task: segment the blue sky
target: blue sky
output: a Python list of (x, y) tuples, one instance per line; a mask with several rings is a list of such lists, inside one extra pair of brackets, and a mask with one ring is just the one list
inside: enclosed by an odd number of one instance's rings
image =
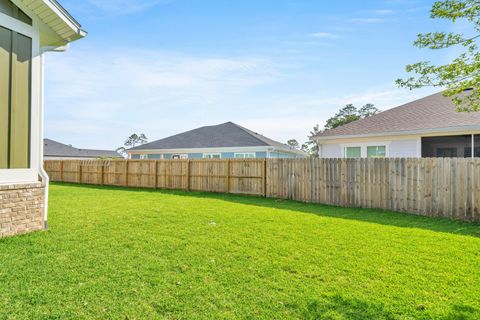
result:
[(46, 70), (46, 136), (77, 147), (116, 149), (132, 132), (145, 133), (151, 141), (200, 126), (232, 121), (280, 141), (295, 138), (303, 142), (311, 128), (317, 123), (321, 125), (341, 107), (349, 103), (360, 106), (369, 102), (384, 110), (428, 94), (433, 90), (408, 91), (394, 87), (395, 79), (404, 75), (405, 64), (425, 59), (443, 62), (450, 58), (446, 52), (431, 52), (415, 48), (411, 45), (417, 33), (449, 29), (451, 25), (428, 18), (432, 1), (409, 0), (343, 1), (292, 0), (62, 0), (62, 4), (75, 16), (89, 33), (88, 37), (73, 44), (66, 53), (48, 53)]

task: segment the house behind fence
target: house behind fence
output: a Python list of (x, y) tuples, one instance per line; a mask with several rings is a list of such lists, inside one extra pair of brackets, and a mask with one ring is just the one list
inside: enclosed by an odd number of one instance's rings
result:
[(429, 216), (436, 216), (473, 221), (480, 221), (480, 159), (448, 158), (368, 158), (366, 159), (237, 159), (175, 160), (45, 161), (45, 167), (52, 181), (104, 185), (149, 188), (176, 189), (190, 191), (201, 191), (256, 195), (274, 198), (351, 207), (376, 208)]
[(142, 145), (137, 146), (127, 150), (130, 159), (154, 160), (159, 159), (213, 159), (246, 158), (250, 159), (255, 158), (307, 158), (309, 154), (286, 144), (271, 139), (232, 122), (227, 122), (222, 124), (202, 127), (178, 134)]

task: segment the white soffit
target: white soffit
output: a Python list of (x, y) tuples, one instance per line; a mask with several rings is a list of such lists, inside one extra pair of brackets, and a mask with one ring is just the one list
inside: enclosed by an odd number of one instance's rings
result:
[(61, 46), (82, 38), (88, 34), (85, 31), (81, 29), (81, 25), (55, 0), (13, 0), (13, 2), (21, 2), (25, 7), (39, 18), (43, 24), (51, 30), (50, 34), (44, 34), (42, 31), (42, 46)]

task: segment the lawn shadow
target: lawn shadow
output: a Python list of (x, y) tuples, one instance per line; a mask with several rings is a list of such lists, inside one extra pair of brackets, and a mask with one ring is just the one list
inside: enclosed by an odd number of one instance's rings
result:
[(398, 318), (390, 311), (387, 311), (382, 304), (364, 301), (357, 298), (346, 298), (338, 294), (332, 296), (323, 298), (319, 300), (314, 300), (309, 302), (304, 310), (302, 319), (332, 319), (356, 319), (361, 320), (365, 319), (376, 320), (393, 320)]
[[(355, 319), (362, 320), (366, 319), (373, 320), (392, 320), (401, 318), (405, 315), (400, 314), (393, 308), (388, 309), (384, 304), (366, 301), (355, 297), (345, 297), (339, 294), (331, 296), (326, 296), (310, 301), (304, 309), (302, 318), (307, 319), (332, 319)], [(441, 320), (459, 320), (474, 319), (477, 312), (475, 308), (465, 305), (454, 305), (449, 308), (446, 314), (437, 318)], [(428, 306), (421, 305), (413, 306), (415, 309), (416, 317), (429, 318), (432, 315), (428, 315)]]
[[(284, 200), (252, 196), (202, 192), (190, 192), (171, 190), (147, 189), (105, 186), (87, 185), (80, 185), (84, 188), (110, 190), (119, 190), (133, 192), (140, 192), (159, 193), (187, 197), (192, 197), (204, 199), (214, 199), (248, 205), (272, 208), (280, 210), (289, 210), (326, 217), (352, 220), (406, 228), (415, 228), (461, 235), (480, 237), (480, 223), (456, 220), (438, 217), (428, 217), (405, 213), (376, 209), (350, 208), (340, 207), (320, 204), (306, 203), (290, 200)], [(79, 184), (53, 183), (57, 185), (79, 187)]]

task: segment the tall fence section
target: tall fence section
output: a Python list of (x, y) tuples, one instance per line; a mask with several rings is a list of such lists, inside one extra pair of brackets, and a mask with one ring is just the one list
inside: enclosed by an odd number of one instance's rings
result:
[(102, 185), (183, 190), (188, 191), (201, 191), (256, 195), (275, 198), (352, 207), (377, 208), (429, 216), (440, 216), (465, 220), (480, 221), (480, 159), (440, 158), (405, 159), (388, 159), (373, 158), (369, 159), (219, 159), (197, 160), (90, 160), (86, 161), (66, 160), (45, 160), (45, 168), (52, 181)]

